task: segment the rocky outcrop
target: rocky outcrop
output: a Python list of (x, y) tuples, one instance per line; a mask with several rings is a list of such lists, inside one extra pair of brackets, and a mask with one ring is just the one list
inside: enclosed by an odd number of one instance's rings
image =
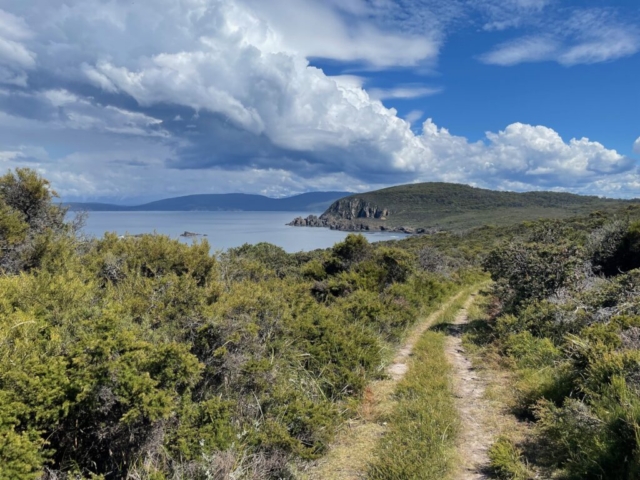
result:
[(347, 198), (336, 201), (319, 217), (311, 215), (306, 218), (298, 217), (287, 225), (294, 226), (319, 227), (329, 228), (337, 230), (358, 231), (382, 231), (389, 230), (383, 225), (372, 225), (371, 223), (361, 220), (386, 220), (390, 213), (388, 209), (380, 207), (370, 202), (358, 197), (347, 197)]
[(300, 227), (313, 227), (328, 228), (334, 230), (361, 232), (365, 231), (370, 232), (386, 232), (412, 234), (429, 234), (436, 233), (438, 229), (419, 228), (415, 229), (410, 227), (401, 226), (395, 227), (389, 227), (385, 225), (381, 225), (354, 221), (348, 221), (336, 219), (319, 217), (311, 215), (306, 218), (298, 217), (286, 225)]
[(437, 229), (430, 229), (420, 228), (416, 229), (404, 226), (390, 227), (383, 225), (374, 224), (355, 221), (348, 221), (337, 219), (318, 217), (311, 214), (308, 218), (298, 217), (286, 225), (300, 227), (318, 227), (344, 231), (361, 232), (365, 231), (370, 232), (387, 232), (411, 234), (420, 234), (435, 233)]
[(347, 197), (333, 203), (325, 213), (320, 217), (331, 217), (339, 219), (352, 221), (358, 219), (386, 219), (390, 214), (389, 210), (381, 207), (363, 199), (358, 197)]
[(347, 221), (324, 216), (318, 217), (314, 215), (311, 215), (306, 218), (298, 217), (288, 224), (287, 225), (293, 226), (314, 227), (329, 228), (335, 230), (355, 231), (374, 230), (381, 230), (380, 228), (372, 227), (372, 226), (361, 223)]
[(326, 219), (322, 219), (315, 215), (310, 215), (306, 218), (300, 217), (295, 218), (292, 222), (286, 225), (294, 226), (317, 227), (329, 227)]
[(335, 230), (359, 232), (365, 231), (374, 232), (393, 232), (409, 234), (419, 234), (436, 233), (436, 229), (414, 228), (402, 226), (390, 227), (383, 223), (391, 214), (389, 210), (357, 197), (347, 197), (333, 203), (321, 216), (311, 215), (305, 218), (299, 217), (286, 225), (301, 227), (312, 227), (329, 228)]

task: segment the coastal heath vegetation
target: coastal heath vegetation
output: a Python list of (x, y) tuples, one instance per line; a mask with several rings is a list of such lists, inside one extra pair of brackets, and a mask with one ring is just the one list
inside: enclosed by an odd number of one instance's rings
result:
[(530, 224), (524, 233), (490, 251), (483, 260), (494, 281), (489, 321), (469, 337), (488, 350), (499, 354), (514, 375), (513, 412), (521, 419), (533, 425), (531, 436), (519, 444), (508, 438), (499, 438), (489, 452), (497, 477), (506, 479), (545, 478), (611, 480), (630, 480), (640, 478), (640, 289), (640, 223), (635, 210), (628, 210), (615, 217), (596, 213), (570, 221), (547, 221)]
[[(212, 255), (206, 241), (187, 245), (161, 235), (122, 238), (110, 233), (99, 239), (82, 236), (81, 221), (71, 220), (47, 182), (32, 170), (18, 169), (0, 177), (0, 479), (154, 479), (293, 478), (293, 465), (324, 455), (338, 424), (355, 413), (366, 383), (383, 375), (386, 355), (420, 316), (477, 279), (480, 273), (466, 261), (438, 262), (434, 252), (419, 252), (411, 244), (371, 245), (362, 236), (350, 235), (331, 249), (291, 255), (270, 244), (246, 245)], [(574, 412), (554, 403), (540, 414), (552, 432), (556, 419)], [(619, 374), (614, 386), (602, 393), (609, 403), (628, 390)], [(633, 360), (625, 356), (596, 370), (599, 378)], [(574, 346), (575, 355), (591, 356), (589, 348)], [(633, 321), (619, 319), (620, 329)]]

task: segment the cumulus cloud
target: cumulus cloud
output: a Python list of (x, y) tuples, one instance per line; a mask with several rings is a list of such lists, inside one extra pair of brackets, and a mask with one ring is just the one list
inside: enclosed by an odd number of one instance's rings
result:
[(453, 136), (445, 129), (437, 127), (430, 119), (424, 123), (420, 139), (425, 149), (429, 150), (433, 157), (438, 159), (437, 166), (449, 166), (442, 175), (446, 180), (464, 182), (473, 179), (481, 185), (496, 187), (519, 184), (521, 188), (562, 186), (579, 192), (605, 175), (615, 175), (632, 170), (634, 166), (632, 161), (620, 154), (586, 138), (564, 141), (556, 131), (546, 127), (514, 123), (497, 133), (488, 132), (485, 142), (470, 143), (465, 138)]
[(634, 152), (640, 154), (640, 137), (635, 141), (634, 146)]
[[(23, 0), (6, 0), (7, 9), (18, 22), (10, 41), (20, 42), (35, 63), (12, 61), (29, 78), (0, 90), (0, 160), (5, 167), (15, 167), (28, 159), (68, 198), (128, 198), (143, 190), (154, 197), (198, 192), (245, 191), (280, 195), (308, 190), (363, 190), (400, 182), (441, 180), (471, 183), (484, 187), (525, 189), (559, 187), (580, 191), (603, 190), (626, 174), (628, 186), (636, 174), (630, 160), (590, 139), (564, 140), (550, 128), (515, 123), (474, 143), (426, 120), (418, 134), (412, 127), (425, 113), (413, 111), (403, 119), (380, 99), (411, 98), (436, 93), (429, 87), (411, 85), (385, 90), (367, 89), (364, 78), (354, 75), (329, 76), (309, 63), (308, 57), (321, 56), (337, 61), (347, 60), (377, 67), (415, 65), (436, 59), (441, 32), (418, 34), (434, 21), (430, 14), (411, 20), (405, 33), (399, 33), (381, 12), (393, 12), (392, 19), (407, 18), (410, 0), (394, 2), (283, 0), (267, 12), (264, 2), (245, 0), (139, 0), (135, 2), (104, 2), (100, 0), (32, 0), (28, 8)], [(314, 37), (319, 27), (322, 40), (338, 39), (321, 46)]]
[[(409, 7), (411, 12), (415, 14), (419, 5), (401, 0), (397, 2), (334, 1), (320, 2), (313, 0), (273, 0), (266, 2), (259, 0), (244, 0), (245, 4), (268, 21), (282, 35), (274, 34), (274, 44), (308, 58), (313, 57), (329, 58), (344, 61), (363, 61), (375, 67), (402, 66), (413, 66), (422, 62), (434, 60), (439, 51), (440, 41), (435, 19), (430, 16), (426, 19), (416, 15), (417, 23), (402, 22), (404, 33), (388, 29), (382, 18), (395, 18)], [(371, 18), (380, 20), (380, 22), (371, 22)], [(347, 18), (341, 13), (348, 13)]]
[(167, 132), (162, 129), (162, 121), (139, 112), (131, 111), (111, 105), (103, 105), (91, 98), (83, 98), (65, 89), (51, 89), (31, 93), (22, 91), (12, 92), (5, 90), (0, 90), (0, 108), (7, 114), (19, 115), (23, 117), (30, 117), (41, 124), (53, 129), (91, 130), (120, 134), (158, 136), (168, 136)]

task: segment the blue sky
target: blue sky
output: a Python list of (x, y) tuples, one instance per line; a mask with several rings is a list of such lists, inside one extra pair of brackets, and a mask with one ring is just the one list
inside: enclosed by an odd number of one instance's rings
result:
[(496, 189), (519, 190), (551, 189), (618, 197), (640, 197), (640, 122), (637, 118), (640, 108), (640, 8), (631, 1), (507, 0), (125, 0), (0, 0), (0, 165), (5, 169), (29, 165), (48, 177), (64, 199), (133, 202), (192, 193), (246, 192), (280, 196), (315, 190), (367, 190), (395, 184), (422, 181), (449, 181)]
[[(400, 84), (413, 84), (442, 90), (437, 95), (406, 99), (386, 99), (385, 104), (396, 108), (402, 117), (413, 111), (419, 111), (457, 134), (473, 140), (483, 139), (485, 131), (496, 131), (513, 122), (550, 126), (565, 138), (585, 136), (598, 141), (626, 155), (633, 155), (633, 141), (638, 137), (640, 104), (640, 82), (633, 82), (640, 74), (640, 56), (632, 54), (599, 62), (564, 65), (552, 60), (518, 63), (506, 67), (477, 61), (481, 56), (501, 44), (523, 35), (534, 35), (542, 33), (538, 25), (489, 32), (483, 28), (482, 18), (471, 15), (467, 22), (453, 31), (442, 45), (436, 66), (431, 74), (409, 69), (359, 73), (367, 78), (366, 87), (392, 88)], [(640, 4), (633, 1), (591, 1), (552, 2), (539, 13), (546, 20), (570, 16), (572, 12), (584, 10), (589, 6), (620, 20), (628, 26), (640, 25)], [(331, 72), (340, 72), (344, 66), (318, 61), (312, 62)]]

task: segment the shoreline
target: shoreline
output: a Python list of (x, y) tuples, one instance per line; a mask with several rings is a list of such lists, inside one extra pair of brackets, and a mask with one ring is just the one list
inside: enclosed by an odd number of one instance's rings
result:
[(321, 228), (326, 228), (332, 230), (349, 232), (384, 233), (398, 233), (410, 235), (419, 234), (430, 234), (437, 233), (441, 229), (433, 228), (416, 228), (405, 226), (388, 227), (384, 225), (372, 225), (368, 223), (331, 219), (322, 216), (310, 215), (307, 217), (298, 217), (286, 224), (287, 226), (298, 227)]

